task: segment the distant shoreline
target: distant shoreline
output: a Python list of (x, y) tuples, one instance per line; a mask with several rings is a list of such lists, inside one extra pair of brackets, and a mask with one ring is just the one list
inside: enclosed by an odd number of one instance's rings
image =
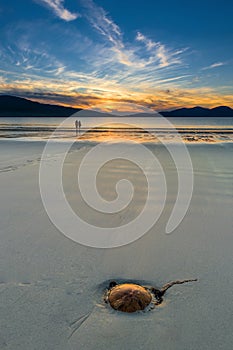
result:
[[(55, 116), (47, 115), (48, 116), (44, 115), (40, 116), (41, 115), (1, 115), (0, 113), (0, 118), (68, 118), (69, 116), (59, 116), (53, 115)], [(158, 113), (167, 118), (233, 118), (233, 114), (232, 116), (227, 116), (223, 115), (219, 116), (208, 116), (202, 115), (196, 116), (186, 115), (166, 116), (165, 116), (160, 112), (158, 112)], [(120, 116), (114, 115), (115, 118), (136, 118), (132, 115)], [(158, 116), (154, 115), (148, 115), (147, 118), (155, 118)], [(81, 118), (93, 118), (93, 116), (89, 115)], [(101, 118), (101, 116), (97, 117), (94, 118)], [(70, 118), (72, 116), (71, 114)], [(108, 117), (111, 118), (111, 116)]]
[[(19, 97), (6, 95), (0, 95), (0, 117), (5, 118), (27, 117), (36, 118), (62, 118), (69, 117), (81, 111), (80, 117), (93, 117), (97, 118), (102, 117), (116, 117), (120, 118), (124, 117), (128, 117), (132, 118), (137, 117), (144, 117), (155, 118), (159, 114), (167, 118), (186, 118), (193, 117), (197, 118), (210, 117), (218, 118), (227, 117), (233, 117), (233, 109), (226, 106), (220, 106), (210, 109), (197, 106), (192, 108), (181, 108), (170, 111), (159, 111), (154, 114), (148, 113), (133, 113), (131, 112), (127, 115), (120, 115), (120, 116), (109, 113), (93, 111), (70, 107), (40, 103)], [(90, 115), (91, 112), (94, 115)]]

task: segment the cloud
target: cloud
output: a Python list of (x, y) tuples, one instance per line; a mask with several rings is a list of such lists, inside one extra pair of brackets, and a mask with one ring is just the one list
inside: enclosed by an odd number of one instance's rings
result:
[(105, 10), (101, 7), (97, 5), (91, 0), (82, 0), (81, 2), (83, 6), (87, 11), (86, 16), (87, 19), (96, 30), (104, 37), (110, 42), (114, 45), (124, 48), (124, 45), (122, 41), (122, 34), (120, 29), (118, 25), (114, 23), (114, 22), (107, 14)]
[(207, 70), (215, 68), (226, 65), (226, 63), (222, 62), (217, 62), (209, 66), (202, 68), (202, 70)]
[(26, 72), (31, 75), (35, 74), (48, 75), (53, 75), (57, 76), (61, 75), (65, 71), (65, 67), (55, 56), (48, 53), (43, 46), (37, 45), (37, 47), (33, 47), (30, 39), (23, 36), (23, 40), (19, 37), (13, 42), (8, 44), (7, 48), (0, 47), (1, 51), (2, 59), (1, 69), (10, 70), (16, 74), (19, 73), (23, 75)]
[(165, 67), (169, 66), (169, 58), (167, 54), (166, 53), (165, 47), (162, 45), (160, 45), (157, 52), (157, 56), (160, 60), (160, 65), (161, 67)]
[[(101, 58), (102, 63), (119, 63), (129, 67), (134, 66), (136, 59), (133, 49), (127, 48), (123, 40), (123, 34), (120, 28), (110, 17), (103, 8), (97, 5), (91, 0), (81, 0), (81, 2), (86, 11), (85, 16), (87, 20), (95, 31), (101, 35), (104, 42), (104, 47), (102, 47), (102, 52), (103, 54)], [(100, 56), (101, 52), (97, 55)]]
[(6, 83), (6, 78), (4, 78), (4, 77), (0, 75), (0, 85), (2, 85)]
[(146, 45), (146, 47), (149, 51), (155, 47), (160, 45), (160, 43), (153, 42), (153, 41), (149, 39), (144, 35), (140, 32), (138, 32), (136, 38), (137, 41), (142, 42)]
[(55, 14), (57, 16), (65, 21), (72, 21), (80, 17), (80, 14), (76, 13), (72, 13), (64, 7), (63, 2), (64, 4), (64, 0), (33, 0), (44, 5), (47, 7), (49, 7)]
[(89, 67), (93, 67), (95, 71), (98, 71), (101, 76), (106, 75), (111, 77), (118, 82), (126, 84), (136, 83), (138, 89), (141, 82), (146, 79), (150, 80), (150, 85), (153, 81), (156, 85), (156, 80), (162, 80), (161, 72), (165, 78), (171, 78), (168, 72), (175, 74), (176, 67), (182, 68), (183, 63), (181, 55), (187, 49), (182, 49), (174, 50), (166, 47), (166, 45), (160, 42), (155, 42), (140, 32), (137, 33), (136, 40), (132, 42), (125, 41), (124, 34), (119, 26), (113, 20), (103, 8), (95, 4), (93, 0), (80, 0), (85, 12), (84, 16), (92, 27), (100, 36), (102, 43), (94, 44), (90, 53), (86, 57)]
[[(136, 39), (131, 42), (125, 40), (124, 35), (121, 29), (113, 20), (106, 11), (91, 0), (80, 0), (81, 4), (80, 9), (83, 18), (85, 18), (97, 35), (94, 41), (90, 38), (86, 38), (87, 32), (81, 35), (79, 31), (75, 38), (72, 31), (61, 24), (56, 24), (56, 34), (59, 29), (59, 38), (63, 37), (66, 44), (64, 48), (64, 52), (59, 53), (59, 57), (53, 57), (53, 48), (56, 47), (53, 42), (49, 43), (49, 36), (54, 36), (54, 28), (47, 23), (47, 30), (48, 36), (38, 41), (41, 26), (41, 22), (33, 25), (34, 31), (28, 33), (28, 25), (24, 28), (19, 27), (17, 31), (20, 35), (15, 34), (15, 27), (10, 36), (14, 42), (20, 43), (20, 47), (15, 51), (21, 52), (21, 57), (12, 54), (11, 56), (15, 63), (11, 62), (10, 66), (14, 65), (19, 70), (28, 70), (33, 74), (40, 71), (42, 75), (46, 75), (51, 74), (51, 77), (66, 78), (70, 78), (76, 74), (76, 79), (82, 82), (88, 77), (92, 76), (92, 80), (96, 82), (96, 78), (100, 79), (101, 86), (117, 85), (132, 86), (136, 89), (145, 88), (145, 80), (150, 88), (155, 87), (157, 82), (177, 80), (175, 79), (181, 76), (184, 81), (186, 74), (180, 71), (184, 66), (182, 59), (183, 50), (171, 49), (161, 42), (155, 42), (138, 31)], [(33, 55), (35, 42), (39, 43), (40, 49), (48, 56)], [(55, 3), (55, 0), (35, 0), (48, 4)], [(3, 62), (9, 62), (6, 56)], [(56, 7), (61, 1), (56, 0)], [(58, 28), (62, 26), (62, 30)]]
[(39, 78), (25, 73), (24, 75), (14, 76), (14, 80), (7, 78), (0, 79), (0, 93), (8, 93), (44, 102), (69, 106), (85, 108), (94, 108), (102, 103), (103, 107), (112, 103), (133, 103), (157, 110), (172, 109), (182, 106), (191, 107), (198, 105), (209, 107), (214, 107), (218, 105), (228, 105), (233, 107), (232, 102), (232, 95), (229, 89), (224, 91), (207, 87), (192, 89), (172, 87), (171, 84), (169, 89), (160, 86), (151, 90), (147, 89), (137, 91), (132, 88), (121, 86), (115, 86), (109, 82), (109, 85), (101, 83), (100, 79), (97, 78), (92, 85), (90, 76), (90, 81), (85, 81), (81, 83), (74, 80), (60, 80), (48, 78)]
[[(70, 27), (60, 22), (52, 23), (46, 22), (46, 35), (41, 38), (41, 27), (45, 22), (41, 20), (33, 23), (33, 30), (28, 32), (29, 22), (12, 27), (7, 37), (7, 47), (1, 48), (4, 44), (0, 43), (1, 67), (0, 92), (10, 93), (52, 103), (56, 103), (81, 107), (92, 107), (102, 102), (125, 102), (136, 103), (159, 110), (184, 106), (193, 106), (197, 105), (214, 106), (221, 104), (232, 105), (229, 89), (224, 95), (220, 91), (187, 88), (192, 85), (192, 76), (184, 59), (184, 53), (188, 48), (171, 48), (165, 43), (153, 39), (139, 32), (131, 42), (125, 39), (124, 33), (103, 8), (97, 5), (91, 0), (80, 0), (82, 15), (94, 31), (94, 41), (92, 35), (88, 37), (89, 29), (81, 34), (81, 28), (76, 32), (74, 26)], [(50, 7), (61, 18), (66, 20), (71, 19), (64, 10), (64, 1), (46, 0), (34, 0)], [(222, 62), (213, 63), (212, 68), (222, 65)], [(57, 51), (57, 46), (61, 46), (64, 42), (63, 50)], [(56, 33), (57, 41), (53, 43), (54, 33)], [(73, 17), (79, 14), (73, 14), (67, 10)], [(57, 52), (56, 57), (53, 52)]]
[(173, 51), (160, 42), (155, 42), (150, 39), (144, 35), (140, 32), (138, 32), (136, 36), (136, 41), (140, 42), (144, 44), (148, 52), (149, 52), (153, 55), (150, 56), (149, 63), (155, 62), (157, 57), (159, 61), (159, 65), (161, 68), (170, 66), (176, 64), (181, 64), (182, 62), (179, 56), (184, 52), (188, 49), (187, 48), (174, 51)]

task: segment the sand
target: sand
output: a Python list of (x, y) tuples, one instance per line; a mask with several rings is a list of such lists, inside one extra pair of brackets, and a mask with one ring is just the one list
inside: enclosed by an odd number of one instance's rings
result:
[[(209, 144), (190, 145), (189, 149), (194, 168), (194, 190), (192, 200), (187, 214), (177, 229), (170, 235), (164, 234), (166, 223), (175, 201), (177, 185), (175, 170), (167, 153), (157, 145), (149, 146), (162, 160), (166, 173), (168, 184), (168, 195), (165, 210), (156, 225), (143, 237), (130, 245), (110, 250), (89, 248), (78, 244), (68, 239), (57, 230), (48, 217), (42, 203), (38, 184), (40, 157), (45, 143), (4, 140), (0, 142), (0, 181), (1, 191), (0, 214), (1, 221), (0, 230), (1, 243), (0, 250), (0, 349), (22, 350), (117, 349), (127, 350), (134, 349), (199, 350), (232, 349), (233, 337), (232, 329), (233, 315), (232, 309), (233, 291), (232, 264), (233, 231), (232, 208), (233, 182), (232, 144)], [(102, 297), (104, 289), (110, 279), (142, 281), (160, 287), (167, 281), (186, 278), (198, 278), (198, 282), (174, 287), (167, 292), (164, 304), (149, 313), (128, 315), (115, 312), (104, 305)], [(97, 213), (88, 214), (73, 181), (76, 168), (85, 153), (91, 146), (83, 143), (75, 148), (67, 157), (64, 173), (64, 186), (67, 197), (74, 210), (79, 210), (82, 216), (96, 224), (103, 222), (103, 216), (99, 220)], [(100, 187), (106, 197), (111, 198), (113, 190), (108, 181), (126, 172), (133, 178), (135, 168), (118, 163), (117, 167), (107, 169)], [(132, 217), (137, 214), (138, 208), (136, 202), (129, 212)], [(110, 224), (117, 225), (123, 217), (111, 217)], [(51, 157), (51, 164), (57, 160)]]

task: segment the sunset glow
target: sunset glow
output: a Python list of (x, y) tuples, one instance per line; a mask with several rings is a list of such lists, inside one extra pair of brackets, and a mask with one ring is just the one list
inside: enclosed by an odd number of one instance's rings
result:
[[(213, 7), (212, 16), (219, 19), (219, 37), (216, 36), (214, 23), (206, 23), (206, 19), (198, 18), (198, 6), (193, 8), (193, 14), (183, 21), (186, 11), (184, 7), (176, 8), (177, 24), (173, 25), (173, 17), (166, 17), (164, 4), (153, 5), (150, 1), (145, 7), (142, 3), (135, 3), (135, 8), (125, 9), (125, 16), (120, 16), (116, 2), (102, 1), (82, 0), (76, 1), (26, 0), (27, 11), (15, 0), (11, 6), (0, 5), (0, 15), (2, 23), (0, 51), (1, 56), (0, 73), (0, 93), (20, 96), (41, 102), (84, 108), (93, 108), (100, 104), (110, 106), (116, 102), (139, 104), (157, 111), (182, 107), (193, 107), (198, 105), (211, 108), (221, 105), (233, 106), (232, 81), (232, 50), (229, 46), (231, 29), (227, 27), (231, 25), (226, 18), (228, 11), (224, 10), (224, 17), (221, 8)], [(189, 36), (190, 24), (196, 17), (198, 20), (197, 25)], [(208, 13), (210, 7), (202, 5), (202, 13)], [(144, 11), (140, 22), (137, 21), (138, 11)], [(160, 13), (166, 18), (162, 22)], [(151, 11), (155, 11), (153, 19), (151, 16)], [(169, 7), (175, 6), (170, 0)], [(182, 18), (183, 28), (179, 23)]]

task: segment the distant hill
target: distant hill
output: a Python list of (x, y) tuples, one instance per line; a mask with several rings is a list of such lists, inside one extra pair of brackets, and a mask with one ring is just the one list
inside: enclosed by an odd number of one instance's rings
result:
[(159, 113), (166, 117), (233, 117), (233, 110), (229, 107), (224, 106), (220, 106), (215, 108), (211, 109), (199, 107), (189, 108), (184, 108), (173, 110), (174, 111), (165, 112), (163, 111)]
[(109, 117), (113, 117), (114, 115), (108, 113), (95, 111), (96, 110), (90, 110), (92, 109), (88, 110), (89, 109), (85, 110), (83, 109), (82, 111), (81, 109), (78, 115), (79, 117), (83, 117), (86, 118), (84, 117), (100, 118), (98, 117), (104, 118)]
[[(27, 99), (13, 96), (5, 95), (0, 95), (0, 117), (68, 117), (75, 113), (80, 111), (80, 117), (86, 117), (90, 116), (95, 117), (105, 117), (112, 116), (111, 114), (98, 112), (91, 112), (87, 110), (77, 109), (69, 107), (47, 104), (38, 103)], [(171, 111), (164, 111), (158, 112), (162, 115), (166, 117), (233, 117), (233, 110), (229, 107), (224, 106), (220, 106), (215, 108), (211, 109), (200, 107), (188, 108), (184, 108), (178, 109)], [(154, 115), (149, 113), (140, 113), (136, 114), (130, 114), (129, 117), (137, 117), (141, 118), (146, 117), (156, 117), (156, 112)]]
[(0, 116), (3, 117), (43, 117), (68, 117), (81, 109), (75, 109), (73, 108), (54, 105), (47, 104), (43, 104), (22, 98), (13, 96), (5, 95), (0, 95)]

